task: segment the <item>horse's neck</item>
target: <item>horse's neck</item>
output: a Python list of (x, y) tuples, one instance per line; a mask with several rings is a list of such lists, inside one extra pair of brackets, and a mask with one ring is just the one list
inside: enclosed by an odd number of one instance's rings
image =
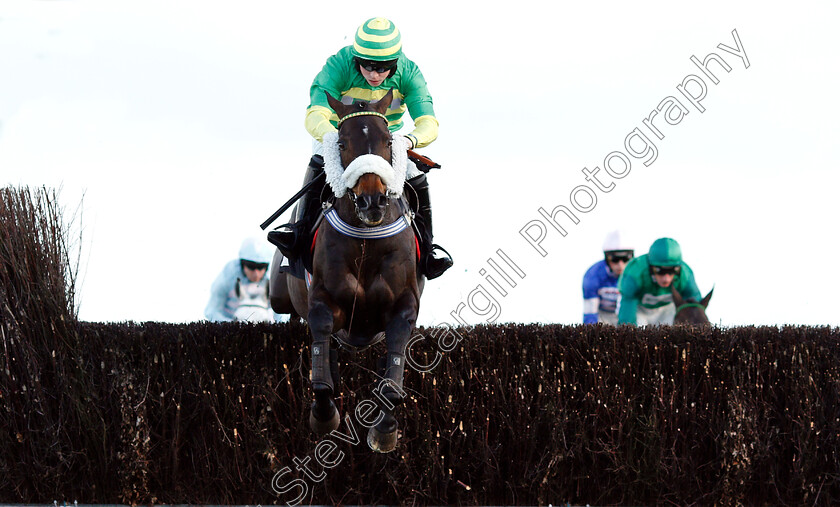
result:
[[(379, 290), (387, 286), (399, 292), (405, 289), (405, 270), (416, 258), (416, 244), (412, 234), (404, 229), (392, 236), (370, 239), (360, 239), (356, 237), (349, 237), (338, 230), (325, 220), (319, 231), (321, 248), (327, 248), (314, 264), (314, 278), (350, 279), (346, 275), (354, 277), (365, 291), (377, 286)], [(357, 228), (365, 228), (360, 218), (356, 215), (355, 206), (349, 198), (343, 197), (335, 202), (334, 208), (341, 220), (347, 225)], [(394, 224), (402, 216), (402, 209), (398, 202), (392, 199), (389, 203), (382, 225)], [(408, 288), (415, 291), (418, 298), (420, 289), (416, 282), (410, 282)]]

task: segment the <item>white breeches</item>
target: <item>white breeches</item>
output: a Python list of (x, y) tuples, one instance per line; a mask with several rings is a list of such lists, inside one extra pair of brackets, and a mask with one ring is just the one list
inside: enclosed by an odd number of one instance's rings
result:
[(668, 304), (657, 308), (651, 309), (647, 308), (641, 305), (637, 306), (637, 326), (650, 325), (672, 325), (674, 321), (676, 310), (674, 303), (670, 303)]

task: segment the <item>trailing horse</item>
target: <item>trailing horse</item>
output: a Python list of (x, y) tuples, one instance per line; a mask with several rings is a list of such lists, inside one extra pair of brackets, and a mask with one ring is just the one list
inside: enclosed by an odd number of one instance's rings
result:
[[(368, 435), (368, 445), (377, 452), (388, 452), (396, 448), (397, 423), (394, 413), (402, 401), (406, 346), (415, 327), (424, 280), (418, 269), (418, 247), (411, 221), (413, 216), (402, 194), (405, 179), (406, 151), (402, 136), (391, 136), (384, 113), (393, 99), (390, 92), (376, 103), (361, 102), (345, 105), (327, 94), (329, 103), (340, 119), (337, 135), (325, 136), (324, 143), (327, 179), (335, 196), (333, 202), (325, 204), (324, 218), (318, 227), (312, 252), (312, 271), (303, 280), (272, 266), (271, 300), (275, 311), (305, 316), (312, 334), (311, 358), (312, 362), (311, 381), (315, 399), (310, 411), (310, 426), (315, 433), (323, 435), (337, 428), (340, 420), (333, 398), (338, 377), (336, 351), (332, 344), (333, 337), (342, 346), (356, 350), (366, 348), (384, 339), (386, 347), (381, 381), (377, 391), (381, 413)], [(281, 256), (275, 255), (275, 265)]]
[(239, 302), (234, 314), (234, 320), (238, 321), (255, 322), (274, 322), (274, 316), (269, 301), (269, 284), (255, 283), (242, 283), (237, 279), (235, 290)]
[(690, 299), (685, 301), (680, 294), (672, 287), (671, 290), (676, 310), (674, 318), (674, 324), (677, 325), (681, 324), (707, 326), (711, 325), (706, 315), (705, 311), (712, 297), (713, 289), (699, 302)]

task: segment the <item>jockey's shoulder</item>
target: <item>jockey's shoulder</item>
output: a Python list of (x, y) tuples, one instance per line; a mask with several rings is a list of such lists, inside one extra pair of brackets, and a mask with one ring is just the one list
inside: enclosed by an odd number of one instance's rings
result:
[(601, 277), (600, 272), (604, 270), (602, 270), (599, 265), (601, 261), (599, 261), (589, 267), (584, 274), (583, 279), (583, 284), (584, 288), (590, 288), (594, 287), (598, 285)]
[(681, 261), (681, 271), (686, 275), (691, 277), (692, 279), (694, 276), (693, 271), (689, 265), (684, 261)]
[(625, 276), (639, 276), (647, 273), (649, 268), (648, 254), (642, 254), (631, 259), (625, 267), (624, 272)]
[(605, 260), (601, 259), (590, 266), (587, 270), (584, 275), (584, 281), (590, 281), (601, 280), (611, 275)]

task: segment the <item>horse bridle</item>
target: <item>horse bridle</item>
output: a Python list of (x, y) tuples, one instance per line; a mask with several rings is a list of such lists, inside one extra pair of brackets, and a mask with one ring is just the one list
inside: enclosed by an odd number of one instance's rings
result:
[[(352, 189), (348, 188), (346, 192), (351, 201), (354, 205), (357, 215), (359, 211), (357, 200), (357, 196)], [(388, 208), (390, 204), (390, 199), (387, 199), (385, 206), (385, 212), (387, 213)]]
[[(379, 117), (384, 120), (387, 127), (388, 121), (387, 117), (383, 114), (375, 111), (359, 111), (357, 112), (348, 114), (343, 117), (337, 122), (337, 126), (340, 128), (343, 122), (351, 118), (362, 116), (375, 116)], [(347, 193), (354, 205), (358, 214), (358, 206), (356, 198), (357, 198), (356, 194), (351, 189), (347, 189)], [(386, 203), (386, 212), (388, 207), (390, 204), (390, 198)]]
[(337, 122), (337, 126), (340, 127), (344, 121), (351, 118), (361, 116), (369, 115), (373, 116), (377, 116), (383, 119), (387, 125), (388, 119), (384, 114), (374, 111), (358, 111), (360, 112), (351, 113), (347, 115), (342, 118)]

